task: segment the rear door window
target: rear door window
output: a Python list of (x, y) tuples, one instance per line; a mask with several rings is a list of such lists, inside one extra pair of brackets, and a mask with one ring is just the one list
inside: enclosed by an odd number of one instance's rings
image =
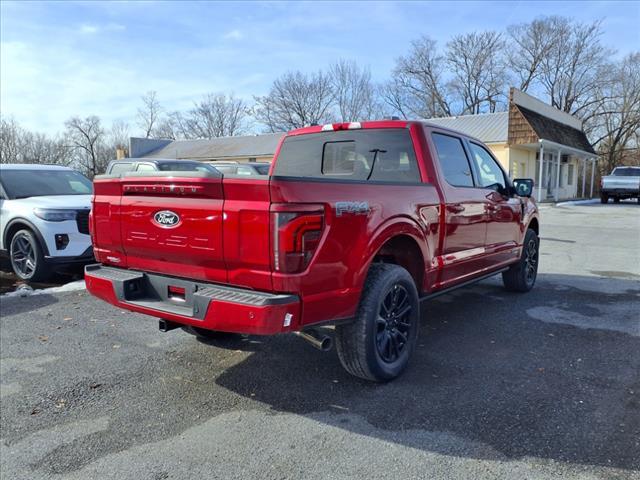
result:
[(275, 165), (274, 176), (285, 176), (322, 178), (346, 181), (375, 181), (409, 183), (416, 183), (421, 181), (412, 141), (408, 129), (365, 129), (363, 130), (350, 130), (291, 136), (284, 141)]
[(253, 175), (253, 172), (251, 168), (249, 167), (243, 166), (239, 166), (238, 168), (237, 166), (237, 170), (236, 174), (238, 175), (245, 176), (249, 176)]
[(234, 166), (227, 166), (221, 165), (223, 166), (214, 166), (217, 170), (223, 174), (235, 174), (238, 167)]
[(453, 136), (437, 133), (433, 133), (432, 138), (435, 145), (440, 167), (445, 179), (450, 185), (458, 187), (473, 187), (474, 183), (470, 165), (461, 139)]

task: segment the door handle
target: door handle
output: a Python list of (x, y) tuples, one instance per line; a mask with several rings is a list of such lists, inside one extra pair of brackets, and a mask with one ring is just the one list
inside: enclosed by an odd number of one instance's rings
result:
[(447, 210), (452, 213), (461, 213), (465, 211), (465, 207), (463, 205), (459, 204), (453, 204), (451, 205), (447, 205)]

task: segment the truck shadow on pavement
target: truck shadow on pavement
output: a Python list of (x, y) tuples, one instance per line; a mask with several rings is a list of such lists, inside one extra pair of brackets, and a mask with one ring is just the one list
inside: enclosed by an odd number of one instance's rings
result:
[[(236, 394), (264, 403), (274, 410), (313, 417), (337, 427), (417, 448), (452, 455), (502, 460), (534, 457), (581, 464), (634, 469), (640, 468), (640, 323), (637, 312), (640, 285), (637, 281), (543, 274), (532, 292), (524, 295), (506, 293), (495, 278), (424, 304), (420, 338), (408, 372), (390, 384), (373, 384), (350, 377), (341, 367), (334, 351), (325, 355), (292, 336), (266, 338), (252, 345), (253, 352), (247, 359), (225, 370), (215, 382)], [(445, 432), (486, 448), (453, 449), (432, 435), (404, 435), (404, 431)], [(362, 422), (350, 422), (349, 416), (360, 417), (373, 428), (362, 430)]]

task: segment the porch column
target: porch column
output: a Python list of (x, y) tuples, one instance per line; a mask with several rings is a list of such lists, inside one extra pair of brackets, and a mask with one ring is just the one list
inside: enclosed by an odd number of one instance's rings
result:
[(539, 155), (539, 168), (538, 189), (537, 200), (539, 204), (541, 202), (543, 182), (543, 175), (544, 153), (544, 145), (540, 142)]
[(596, 160), (597, 159), (593, 158), (591, 160), (592, 165), (591, 172), (591, 179), (590, 194), (590, 198), (593, 198), (594, 180), (595, 170), (596, 164)]
[(587, 171), (587, 159), (588, 158), (584, 157), (582, 158), (583, 164), (583, 172), (582, 191), (581, 198), (585, 198), (586, 177)]
[(560, 174), (561, 168), (561, 152), (559, 149), (557, 152), (557, 164), (556, 179), (554, 193), (554, 200), (557, 202), (559, 199)]

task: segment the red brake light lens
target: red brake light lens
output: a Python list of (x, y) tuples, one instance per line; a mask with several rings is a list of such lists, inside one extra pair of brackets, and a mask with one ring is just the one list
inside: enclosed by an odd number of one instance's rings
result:
[(272, 213), (273, 239), (273, 262), (275, 271), (283, 273), (297, 273), (306, 269), (319, 245), (324, 225), (324, 211), (317, 211), (295, 212), (283, 211)]

